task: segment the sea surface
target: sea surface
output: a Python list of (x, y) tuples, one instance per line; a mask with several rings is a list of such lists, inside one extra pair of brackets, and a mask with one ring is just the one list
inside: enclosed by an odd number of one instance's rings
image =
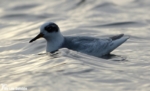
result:
[[(27, 88), (27, 91), (150, 91), (150, 0), (1, 0), (0, 3), (0, 85), (0, 91), (8, 90), (10, 88), (17, 88), (22, 87)], [(28, 42), (39, 33), (39, 29), (42, 24), (48, 21), (55, 22), (59, 26), (61, 31), (64, 36), (88, 36), (93, 37), (110, 36), (125, 33), (123, 34), (131, 36), (127, 41), (111, 53), (113, 55), (108, 58), (100, 58), (81, 53), (67, 49), (61, 49), (54, 54), (50, 54), (45, 52), (46, 42), (44, 39), (40, 39), (32, 43)], [(17, 91), (23, 91), (22, 89)]]

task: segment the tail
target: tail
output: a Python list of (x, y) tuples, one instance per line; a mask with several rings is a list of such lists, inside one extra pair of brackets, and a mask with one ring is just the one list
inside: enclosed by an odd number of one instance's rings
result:
[(109, 45), (109, 50), (110, 52), (109, 53), (118, 47), (128, 39), (129, 39), (129, 36), (126, 36), (122, 34), (120, 36), (119, 34), (117, 38), (115, 37), (116, 38), (113, 37), (112, 41)]

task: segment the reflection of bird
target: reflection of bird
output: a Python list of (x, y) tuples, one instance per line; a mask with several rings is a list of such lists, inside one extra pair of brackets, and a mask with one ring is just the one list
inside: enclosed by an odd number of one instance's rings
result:
[(108, 54), (120, 45), (126, 41), (129, 37), (122, 34), (107, 38), (108, 39), (103, 39), (88, 37), (78, 37), (80, 36), (72, 37), (64, 37), (61, 33), (58, 26), (54, 23), (50, 22), (48, 22), (46, 23), (41, 26), (39, 35), (38, 35), (30, 41), (30, 43), (36, 40), (37, 39), (42, 37), (46, 39), (47, 43), (47, 52), (51, 52), (51, 53), (56, 51), (61, 48), (66, 48), (80, 52), (95, 56), (100, 57)]

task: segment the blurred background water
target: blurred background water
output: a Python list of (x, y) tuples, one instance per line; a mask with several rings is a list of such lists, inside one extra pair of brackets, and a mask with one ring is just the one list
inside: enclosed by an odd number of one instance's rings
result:
[[(150, 54), (150, 41), (149, 43), (150, 38), (149, 33), (150, 35), (150, 1), (148, 0), (81, 0), (1, 0), (0, 7), (0, 84), (4, 83), (8, 85), (8, 87), (27, 87), (29, 91), (150, 91), (150, 62), (149, 58)], [(39, 29), (40, 25), (47, 21), (52, 21), (58, 24), (64, 36), (65, 35), (74, 36), (78, 35), (83, 36), (89, 36), (96, 37), (114, 35), (123, 33), (131, 36), (130, 39), (114, 51), (111, 53), (117, 56), (107, 59), (98, 58), (66, 49), (62, 49), (57, 52), (59, 53), (52, 56), (45, 54), (45, 45), (46, 41), (43, 39), (38, 40), (31, 44), (28, 43), (30, 39), (39, 33)]]

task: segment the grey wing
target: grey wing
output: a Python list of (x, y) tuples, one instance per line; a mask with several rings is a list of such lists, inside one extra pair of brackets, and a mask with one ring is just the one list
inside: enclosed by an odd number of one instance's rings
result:
[(108, 46), (110, 46), (110, 44), (112, 41), (112, 39), (101, 39), (91, 38), (85, 37), (87, 38), (76, 38), (72, 39), (72, 40), (71, 44), (73, 44), (69, 46), (71, 46), (70, 49), (77, 51), (78, 51), (92, 55), (97, 56), (101, 56), (106, 54), (109, 53)]
[(89, 37), (68, 37), (70, 38), (65, 37), (65, 44), (64, 42), (63, 47), (67, 47), (66, 48), (81, 52), (92, 55), (97, 56), (102, 56), (108, 54), (120, 45), (126, 41), (129, 37), (127, 35), (127, 37), (122, 34), (114, 36), (113, 36), (106, 39), (107, 38), (101, 39)]

